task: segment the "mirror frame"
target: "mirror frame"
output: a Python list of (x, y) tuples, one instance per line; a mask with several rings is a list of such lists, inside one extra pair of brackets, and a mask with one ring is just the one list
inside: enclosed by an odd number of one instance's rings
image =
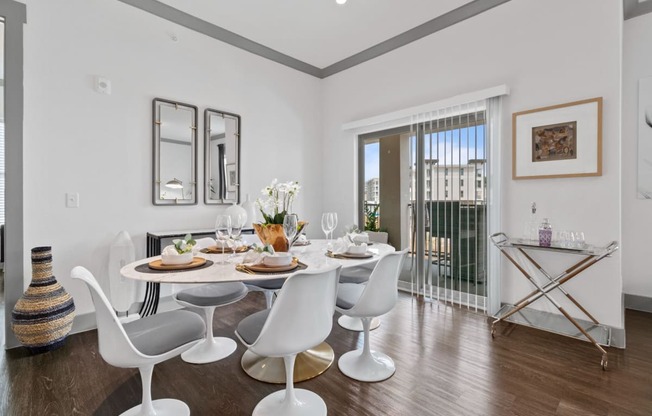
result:
[[(240, 203), (241, 173), (240, 165), (241, 159), (241, 134), (242, 128), (240, 115), (209, 108), (204, 109), (204, 203), (207, 205), (227, 205)], [(211, 174), (210, 134), (211, 129), (210, 120), (211, 115), (217, 115), (223, 118), (229, 117), (235, 119), (237, 125), (235, 134), (236, 138), (236, 176), (235, 191), (236, 195), (234, 199), (226, 199), (224, 195), (219, 195), (219, 198), (211, 198), (210, 182)]]
[[(153, 205), (160, 206), (197, 205), (197, 163), (198, 159), (197, 148), (198, 110), (196, 106), (180, 102), (158, 98), (154, 98), (152, 102), (152, 125), (153, 147), (153, 162), (152, 167), (153, 171), (152, 196)], [(191, 137), (191, 178), (190, 183), (192, 191), (192, 198), (188, 199), (160, 199), (161, 180), (160, 175), (160, 128), (161, 124), (160, 115), (160, 104), (172, 105), (177, 108), (181, 107), (191, 111), (192, 116)]]

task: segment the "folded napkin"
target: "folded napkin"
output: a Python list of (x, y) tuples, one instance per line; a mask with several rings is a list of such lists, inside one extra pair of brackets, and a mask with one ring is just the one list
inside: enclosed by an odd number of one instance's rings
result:
[(172, 256), (179, 255), (179, 254), (174, 245), (168, 245), (162, 250), (161, 255)]
[(258, 252), (254, 250), (250, 250), (252, 251), (247, 252), (242, 262), (242, 263), (247, 264), (259, 264), (263, 262), (264, 257), (272, 255), (271, 253), (265, 252)]
[(207, 248), (216, 245), (216, 240), (210, 237), (205, 237), (207, 238), (203, 238), (196, 240), (196, 245), (195, 243), (194, 249), (199, 250)]
[(365, 232), (361, 233), (351, 233), (347, 234), (347, 235), (351, 242), (355, 243), (356, 244), (369, 243), (369, 235)]
[(336, 254), (343, 254), (351, 251), (351, 247), (360, 247), (359, 249), (361, 253), (365, 253), (367, 250), (367, 244), (364, 243), (360, 244), (356, 244), (351, 241), (348, 236), (336, 239), (330, 246), (331, 253)]

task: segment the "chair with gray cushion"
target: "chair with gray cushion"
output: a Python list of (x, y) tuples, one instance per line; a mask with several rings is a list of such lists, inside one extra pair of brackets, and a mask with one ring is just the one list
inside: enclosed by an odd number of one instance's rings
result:
[(340, 357), (338, 361), (338, 366), (345, 375), (356, 380), (368, 382), (385, 380), (395, 373), (395, 367), (392, 359), (384, 354), (370, 349), (369, 337), (371, 320), (390, 311), (396, 303), (398, 295), (398, 280), (407, 249), (402, 251), (387, 254), (380, 259), (366, 284), (339, 283), (336, 310), (346, 316), (361, 319), (364, 333), (364, 348), (348, 352)]
[(257, 416), (298, 416), (305, 415), (316, 416), (327, 415), (326, 403), (316, 394), (305, 389), (294, 389), (294, 365), (297, 354), (314, 347), (323, 342), (331, 332), (340, 266), (331, 266), (330, 268), (315, 272), (305, 271), (299, 272), (287, 278), (272, 308), (257, 312), (242, 320), (237, 327), (236, 335), (254, 354), (267, 357), (283, 357), (286, 371), (286, 389), (270, 394), (258, 403), (253, 412)]
[[(368, 280), (378, 261), (362, 265), (343, 269), (340, 278), (340, 283), (344, 283), (365, 284)], [(350, 317), (342, 315), (338, 320), (338, 325), (343, 328), (348, 330), (361, 332), (363, 330), (362, 323), (360, 319)], [(385, 232), (367, 232), (369, 236), (369, 241), (375, 243), (382, 243), (386, 244), (388, 241), (388, 234)], [(381, 322), (379, 318), (375, 316), (370, 325), (370, 330), (373, 330), (379, 327)]]
[(247, 295), (248, 291), (245, 285), (240, 282), (227, 282), (223, 283), (213, 283), (191, 288), (177, 292), (173, 296), (176, 302), (203, 316), (206, 329), (204, 339), (180, 356), (184, 361), (195, 364), (201, 364), (213, 362), (223, 359), (233, 353), (237, 346), (236, 342), (231, 338), (213, 336), (213, 318), (215, 309), (239, 301)]
[(89, 288), (96, 311), (99, 351), (104, 360), (113, 366), (125, 368), (139, 368), (142, 384), (142, 403), (124, 412), (122, 416), (168, 415), (173, 416), (185, 416), (190, 414), (189, 408), (184, 402), (173, 399), (162, 399), (151, 401), (151, 382), (154, 365), (179, 355), (193, 346), (203, 335), (205, 330), (203, 321), (194, 313), (187, 311), (172, 311), (151, 316), (122, 325), (113, 310), (108, 300), (93, 275), (85, 268), (78, 266), (71, 271), (71, 278), (83, 281)]

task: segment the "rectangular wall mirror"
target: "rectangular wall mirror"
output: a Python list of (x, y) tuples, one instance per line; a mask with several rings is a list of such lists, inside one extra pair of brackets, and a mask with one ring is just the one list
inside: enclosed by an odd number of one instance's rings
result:
[(239, 115), (229, 113), (211, 109), (205, 109), (205, 136), (204, 140), (205, 156), (205, 181), (204, 200), (206, 204), (230, 204), (239, 202), (240, 174), (239, 162), (240, 158), (240, 142), (241, 120)]
[(197, 203), (197, 107), (182, 103), (157, 98), (153, 100), (153, 205), (193, 205)]

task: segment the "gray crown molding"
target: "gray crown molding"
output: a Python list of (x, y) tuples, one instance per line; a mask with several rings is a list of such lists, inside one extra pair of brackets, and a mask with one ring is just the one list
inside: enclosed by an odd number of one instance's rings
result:
[(449, 27), (482, 13), (511, 0), (475, 0), (411, 29), (376, 45), (333, 64), (323, 69), (321, 78), (325, 78), (370, 60)]
[(647, 0), (642, 2), (638, 0), (623, 0), (623, 4), (624, 18), (626, 20), (639, 16), (652, 12), (652, 1)]
[(265, 46), (218, 26), (205, 21), (160, 2), (156, 0), (118, 0), (122, 2), (189, 29), (257, 55), (316, 77), (321, 77), (321, 69)]
[(186, 13), (156, 0), (118, 0), (164, 19), (236, 47), (294, 69), (316, 77), (322, 79), (363, 63), (470, 18), (512, 0), (475, 0), (407, 31), (322, 69), (309, 64), (277, 51), (213, 24)]

